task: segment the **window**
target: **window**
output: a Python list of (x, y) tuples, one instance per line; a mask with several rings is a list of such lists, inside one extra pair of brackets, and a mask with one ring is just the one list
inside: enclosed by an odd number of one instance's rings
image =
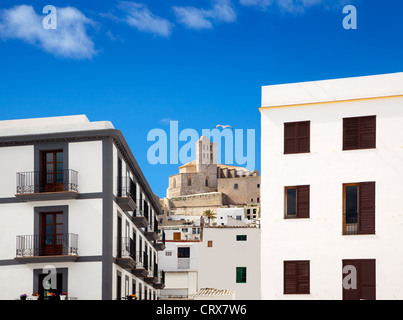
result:
[(238, 188), (238, 184), (234, 184), (234, 189), (237, 190)]
[(190, 258), (190, 247), (180, 247), (182, 248), (178, 248), (178, 258)]
[(376, 116), (368, 116), (364, 117), (344, 118), (343, 121), (343, 150), (348, 150), (367, 149), (376, 148)]
[(309, 153), (310, 151), (310, 121), (306, 121), (302, 122), (284, 123), (284, 154)]
[(246, 278), (247, 268), (245, 267), (237, 267), (236, 270), (236, 283), (246, 283)]
[(260, 184), (257, 184), (257, 188), (260, 188)]
[[(376, 260), (372, 259), (365, 259), (361, 260), (343, 260), (343, 300), (376, 300)], [(354, 281), (356, 285), (354, 287), (352, 281)], [(350, 269), (346, 269), (347, 266)]]
[(366, 234), (375, 234), (375, 182), (363, 182), (365, 183), (345, 184), (343, 186), (343, 235)]
[(310, 261), (284, 261), (284, 294), (310, 294)]
[(181, 232), (174, 232), (173, 235), (173, 240), (176, 241), (180, 241), (181, 239)]
[(237, 241), (247, 241), (247, 235), (237, 235), (236, 238)]
[(257, 201), (257, 203), (260, 203), (260, 198), (258, 196)]
[(240, 220), (242, 220), (242, 216), (238, 215), (236, 216), (236, 220), (242, 221)]
[(192, 185), (192, 181), (191, 177), (188, 177), (188, 181), (187, 185), (190, 186)]
[(166, 251), (165, 254), (165, 256), (172, 256), (172, 251)]
[(173, 188), (176, 188), (176, 178), (173, 178)]
[(310, 217), (310, 186), (297, 186), (293, 187), (285, 187), (285, 218), (299, 218), (301, 219)]
[(210, 247), (213, 247), (213, 241), (208, 241), (208, 245), (206, 246)]
[(209, 185), (209, 177), (206, 177), (205, 182), (205, 186), (208, 187)]

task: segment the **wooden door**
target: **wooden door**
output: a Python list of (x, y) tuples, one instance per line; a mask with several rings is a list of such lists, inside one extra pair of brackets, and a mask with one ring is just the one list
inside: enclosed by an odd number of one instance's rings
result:
[(42, 177), (44, 185), (43, 192), (58, 192), (63, 191), (64, 176), (63, 153), (62, 149), (55, 151), (47, 151), (43, 152), (43, 177)]
[(41, 236), (42, 240), (42, 246), (41, 255), (47, 256), (52, 255), (63, 255), (63, 237), (64, 239), (63, 229), (62, 212), (57, 212), (53, 213), (42, 213), (42, 232)]

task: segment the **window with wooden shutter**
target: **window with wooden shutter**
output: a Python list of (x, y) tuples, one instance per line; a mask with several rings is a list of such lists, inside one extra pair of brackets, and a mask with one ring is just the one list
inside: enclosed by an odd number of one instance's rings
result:
[(284, 294), (310, 294), (310, 261), (284, 261)]
[(347, 150), (368, 149), (376, 148), (376, 116), (368, 116), (364, 117), (344, 118), (343, 121), (343, 150)]
[(348, 276), (347, 274), (343, 274), (343, 300), (376, 300), (376, 259), (355, 259), (353, 260), (343, 260), (343, 271), (346, 266), (353, 266), (356, 271), (356, 286), (350, 287), (352, 286), (345, 287), (344, 281), (344, 277)]
[(344, 184), (343, 188), (343, 235), (368, 235), (375, 234), (375, 192), (376, 182), (362, 182), (364, 183)]
[(285, 187), (285, 218), (295, 218), (306, 219), (310, 217), (310, 185), (305, 186)]
[(310, 121), (306, 121), (302, 122), (298, 122), (286, 123), (284, 125), (284, 154), (306, 153), (310, 153)]

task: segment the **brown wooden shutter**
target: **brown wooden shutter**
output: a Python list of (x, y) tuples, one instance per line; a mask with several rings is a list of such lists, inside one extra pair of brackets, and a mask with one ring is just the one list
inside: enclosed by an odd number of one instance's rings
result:
[(310, 123), (311, 122), (307, 121), (305, 122), (301, 122), (297, 123), (298, 132), (297, 143), (297, 147), (298, 153), (309, 153), (310, 151)]
[(306, 121), (302, 122), (284, 123), (284, 154), (305, 153), (310, 153), (310, 121)]
[(310, 262), (308, 261), (300, 261), (298, 262), (297, 263), (297, 294), (309, 294), (310, 292)]
[[(348, 265), (353, 266), (356, 268), (357, 272), (357, 288), (355, 289), (347, 289), (343, 287), (343, 300), (360, 300), (361, 293), (360, 292), (360, 264), (358, 260), (343, 260), (343, 268)], [(343, 277), (342, 281), (344, 281), (344, 278), (348, 275), (343, 273)]]
[(293, 261), (284, 261), (284, 294), (296, 294), (297, 292), (297, 262)]
[(297, 218), (309, 218), (310, 216), (310, 187), (309, 185), (307, 186), (298, 186), (297, 189)]
[(343, 150), (351, 150), (358, 149), (359, 147), (359, 118), (346, 118), (344, 119), (343, 120)]
[(360, 120), (360, 134), (359, 138), (360, 142), (360, 149), (363, 149), (376, 148), (376, 116), (370, 116), (366, 117), (361, 117)]
[(359, 184), (359, 234), (375, 234), (375, 182), (367, 182)]
[[(358, 259), (356, 260), (343, 260), (343, 268), (348, 265), (351, 265), (355, 267), (357, 271), (357, 289), (347, 289), (343, 288), (343, 300), (358, 300), (362, 299), (367, 300), (376, 300), (376, 259)], [(347, 275), (343, 274), (343, 279)]]
[(297, 128), (296, 123), (285, 123), (284, 126), (284, 154), (292, 154), (297, 152), (296, 145)]
[(361, 299), (368, 300), (376, 300), (376, 260), (360, 260), (360, 264), (361, 292)]

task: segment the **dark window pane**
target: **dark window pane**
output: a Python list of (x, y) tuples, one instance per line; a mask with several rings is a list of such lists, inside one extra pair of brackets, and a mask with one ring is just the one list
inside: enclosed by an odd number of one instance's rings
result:
[(63, 152), (60, 152), (56, 153), (56, 161), (59, 162), (63, 162)]
[(53, 153), (46, 153), (46, 162), (52, 162), (54, 161), (54, 157)]
[(349, 224), (353, 224), (358, 222), (358, 186), (346, 186), (346, 209), (345, 207), (346, 215), (346, 223)]
[(287, 189), (287, 200), (286, 198), (287, 204), (287, 216), (296, 216), (296, 189)]

